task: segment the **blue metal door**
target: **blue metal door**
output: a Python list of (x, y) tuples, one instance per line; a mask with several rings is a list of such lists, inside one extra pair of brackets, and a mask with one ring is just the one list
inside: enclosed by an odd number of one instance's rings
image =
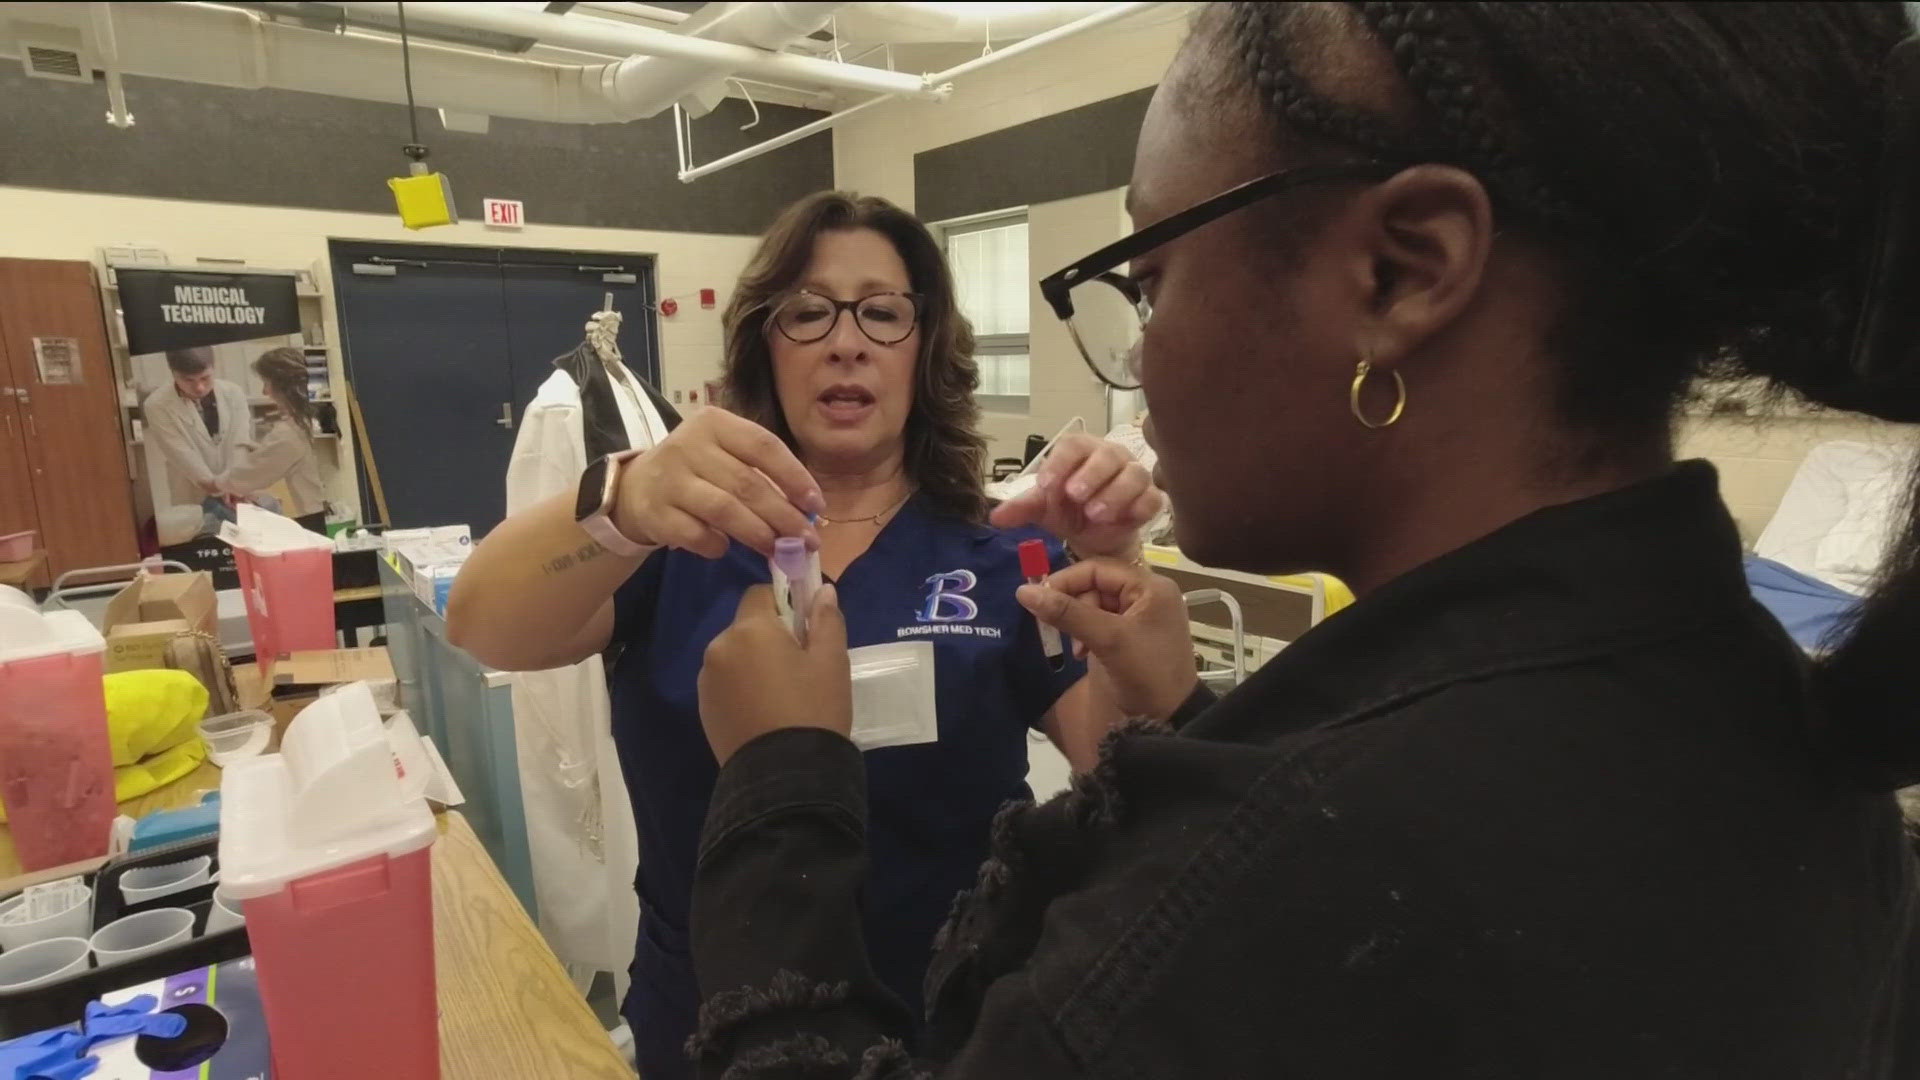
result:
[[(358, 398), (393, 528), (466, 523), (481, 537), (504, 517), (506, 470), (518, 424), (538, 387), (552, 372), (551, 361), (582, 341), (585, 323), (612, 292), (615, 306), (626, 315), (619, 339), (630, 368), (658, 384), (651, 260), (642, 256), (334, 241), (332, 259), (348, 378)], [(360, 467), (363, 519), (378, 520), (365, 462)]]

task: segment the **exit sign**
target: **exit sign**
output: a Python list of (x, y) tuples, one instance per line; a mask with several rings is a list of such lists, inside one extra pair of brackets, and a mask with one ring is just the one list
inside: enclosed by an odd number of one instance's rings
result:
[(521, 228), (525, 223), (523, 202), (516, 200), (485, 198), (483, 202), (483, 219), (486, 225), (493, 227), (512, 228)]

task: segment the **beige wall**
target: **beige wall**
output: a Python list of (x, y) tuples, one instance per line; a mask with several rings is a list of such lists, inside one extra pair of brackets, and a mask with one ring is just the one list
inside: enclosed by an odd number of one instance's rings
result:
[(1750, 547), (1771, 518), (1807, 451), (1822, 442), (1848, 439), (1873, 444), (1898, 443), (1911, 446), (1916, 437), (1915, 429), (1848, 415), (1827, 416), (1781, 416), (1765, 418), (1724, 418), (1690, 417), (1683, 422), (1677, 452), (1682, 458), (1707, 458), (1719, 469), (1722, 495), (1739, 524), (1743, 540)]
[[(854, 118), (835, 131), (836, 184), (845, 189), (884, 196), (911, 209), (914, 197), (913, 155), (917, 153), (1157, 84), (1187, 31), (1186, 5), (1170, 5), (1162, 10), (1047, 47), (961, 80), (947, 103), (893, 101)], [(1095, 432), (1105, 431), (1105, 395), (1035, 288), (1031, 295), (1031, 408), (1027, 415), (987, 414), (981, 423), (993, 456), (1018, 456), (1029, 433), (1050, 436), (1074, 416), (1082, 416)], [(1124, 188), (1029, 207), (1029, 268), (1035, 279), (1126, 234), (1129, 228), (1121, 203)]]
[(911, 209), (914, 195), (913, 154), (1102, 100), (1157, 83), (1186, 33), (1188, 4), (1170, 4), (1147, 13), (1028, 53), (959, 80), (948, 102), (895, 101), (862, 113), (836, 128), (834, 151), (837, 185), (864, 193), (882, 195)]
[[(278, 269), (312, 268), (329, 300), (323, 304), (334, 386), (344, 386), (327, 244), (328, 238), (551, 248), (656, 255), (660, 296), (683, 296), (678, 315), (661, 319), (663, 384), (667, 395), (696, 389), (719, 372), (722, 344), (719, 315), (756, 239), (751, 237), (531, 224), (520, 231), (490, 230), (474, 222), (410, 233), (391, 215), (341, 212), (154, 199), (0, 186), (0, 256), (98, 261), (102, 245), (136, 242), (161, 248), (175, 264), (192, 265), (196, 258), (241, 259), (254, 266)], [(358, 510), (352, 474), (355, 450), (349, 430), (338, 451), (341, 465), (329, 496), (337, 505)], [(705, 286), (720, 292), (717, 308), (701, 311), (693, 294)], [(573, 343), (554, 342), (555, 355)]]

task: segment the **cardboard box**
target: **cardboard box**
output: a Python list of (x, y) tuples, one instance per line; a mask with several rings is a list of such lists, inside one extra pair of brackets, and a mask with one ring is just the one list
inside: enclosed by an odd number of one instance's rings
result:
[(199, 631), (217, 635), (217, 603), (211, 574), (203, 572), (184, 574), (139, 575), (109, 601), (102, 620), (107, 646), (104, 668), (108, 672), (164, 667), (166, 643), (182, 631)]
[(271, 666), (272, 693), (277, 697), (299, 690), (349, 682), (391, 680), (395, 677), (391, 662), (385, 647), (304, 651), (282, 654)]

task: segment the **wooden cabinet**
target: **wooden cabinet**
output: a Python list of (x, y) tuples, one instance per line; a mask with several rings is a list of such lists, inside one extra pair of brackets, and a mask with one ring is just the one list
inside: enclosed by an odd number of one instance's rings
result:
[(119, 399), (93, 266), (79, 261), (0, 259), (0, 535), (26, 529), (37, 530), (53, 574), (80, 567), (128, 563), (137, 560), (138, 548)]

